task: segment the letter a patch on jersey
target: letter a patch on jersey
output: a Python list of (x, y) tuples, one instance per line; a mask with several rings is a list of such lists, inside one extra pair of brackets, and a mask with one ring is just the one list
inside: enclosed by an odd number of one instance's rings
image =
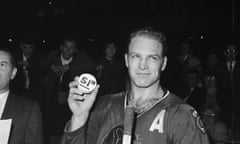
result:
[(152, 132), (156, 130), (160, 133), (163, 133), (163, 130), (164, 118), (166, 110), (161, 110), (163, 111), (160, 111), (153, 121), (151, 126), (149, 130), (150, 131)]

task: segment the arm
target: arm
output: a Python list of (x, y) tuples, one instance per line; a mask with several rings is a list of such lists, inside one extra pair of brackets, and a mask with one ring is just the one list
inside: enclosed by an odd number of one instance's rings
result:
[[(100, 122), (101, 115), (97, 109), (94, 109), (90, 114), (85, 124), (79, 126), (81, 127), (75, 130), (71, 130), (75, 127), (73, 124), (72, 126), (74, 120), (72, 119), (67, 123), (65, 128), (64, 133), (61, 140), (61, 144), (96, 144), (99, 133), (99, 127), (101, 126), (99, 122)], [(76, 126), (81, 123), (85, 120), (80, 121), (82, 120), (78, 121)]]
[(197, 112), (191, 107), (187, 105), (180, 105), (173, 113), (172, 111), (173, 116), (170, 120), (169, 128), (170, 126), (169, 132), (170, 138), (173, 143), (182, 144), (209, 144), (208, 137), (204, 128), (201, 120)]
[(40, 109), (37, 103), (34, 103), (33, 108), (32, 106), (32, 110), (28, 123), (27, 131), (26, 133), (25, 140), (26, 144), (43, 144), (43, 140), (42, 127), (42, 118)]
[(64, 133), (61, 140), (61, 144), (85, 144), (86, 132), (86, 125), (81, 126), (80, 128), (74, 131), (71, 131), (71, 122), (72, 124), (71, 119), (66, 125), (64, 132)]
[[(93, 118), (90, 116), (90, 111), (95, 101), (96, 96), (98, 91), (99, 85), (90, 93), (87, 94), (82, 92), (81, 90), (77, 88), (78, 84), (78, 77), (76, 77), (74, 81), (69, 84), (70, 89), (69, 93), (68, 102), (70, 108), (73, 114), (71, 119), (67, 125), (64, 134), (62, 138), (61, 144), (84, 144), (88, 141), (90, 143), (94, 143), (94, 139), (92, 142), (91, 139), (91, 134), (87, 135), (87, 123), (89, 118), (91, 122)], [(94, 116), (94, 114), (91, 115)]]

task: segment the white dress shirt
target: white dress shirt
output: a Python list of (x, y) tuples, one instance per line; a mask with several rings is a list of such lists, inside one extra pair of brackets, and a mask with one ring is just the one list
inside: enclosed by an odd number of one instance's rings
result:
[(232, 72), (234, 69), (236, 61), (231, 61), (233, 62), (227, 61), (227, 67), (229, 72)]
[(9, 94), (9, 90), (1, 94), (0, 95), (0, 117), (1, 119), (6, 103), (7, 99)]

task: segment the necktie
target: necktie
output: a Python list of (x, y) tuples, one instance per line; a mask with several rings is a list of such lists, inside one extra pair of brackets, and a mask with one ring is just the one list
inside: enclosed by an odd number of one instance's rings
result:
[(233, 68), (233, 63), (231, 61), (229, 65), (231, 66), (229, 66), (229, 70), (232, 74)]

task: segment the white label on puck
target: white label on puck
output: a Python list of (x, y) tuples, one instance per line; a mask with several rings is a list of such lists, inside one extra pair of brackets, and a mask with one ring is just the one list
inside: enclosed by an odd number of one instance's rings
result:
[(93, 75), (86, 73), (81, 75), (80, 76), (78, 80), (79, 83), (78, 88), (82, 90), (84, 93), (88, 93), (90, 92), (96, 87), (97, 83), (96, 79)]

